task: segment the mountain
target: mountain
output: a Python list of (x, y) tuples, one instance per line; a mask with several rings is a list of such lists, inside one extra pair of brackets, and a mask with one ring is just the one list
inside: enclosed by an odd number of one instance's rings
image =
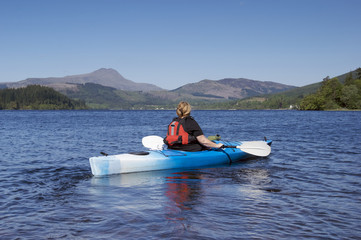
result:
[(242, 99), (248, 97), (265, 94), (275, 93), (288, 90), (296, 87), (287, 85), (268, 81), (259, 81), (242, 78), (227, 78), (215, 81), (213, 80), (203, 80), (199, 82), (195, 83), (187, 84), (183, 86), (172, 91), (172, 92), (180, 94), (186, 94), (190, 95), (194, 97), (213, 98), (218, 99)]
[(126, 79), (115, 70), (103, 68), (87, 74), (74, 75), (63, 77), (36, 78), (29, 78), (25, 80), (17, 82), (2, 84), (9, 88), (15, 88), (24, 87), (30, 85), (39, 85), (51, 87), (59, 91), (70, 89), (77, 89), (76, 83), (77, 84), (93, 83), (121, 90), (130, 91), (158, 91), (163, 89), (157, 86), (152, 84), (142, 83), (137, 83)]
[(190, 101), (194, 107), (202, 106), (213, 103), (225, 102), (231, 100), (237, 100), (259, 95), (275, 93), (295, 88), (292, 86), (267, 81), (263, 82), (242, 78), (227, 78), (219, 80), (203, 80), (195, 83), (187, 84), (171, 91), (164, 90), (152, 84), (136, 83), (126, 79), (113, 69), (108, 69), (102, 68), (91, 73), (61, 77), (37, 78), (29, 78), (22, 81), (11, 83), (1, 83), (0, 88), (18, 88), (30, 85), (40, 85), (50, 87), (73, 99), (85, 101), (90, 108), (101, 109), (148, 109), (171, 108), (180, 101)]
[(86, 83), (77, 85), (77, 89), (68, 89), (60, 92), (72, 99), (85, 101), (88, 107), (95, 109), (157, 109), (163, 107), (169, 107), (169, 102), (164, 101), (164, 99), (154, 96), (150, 92), (132, 91), (125, 91), (93, 83)]
[(84, 100), (90, 108), (101, 109), (159, 109), (164, 108), (168, 109), (172, 108), (180, 101), (190, 101), (195, 108), (218, 102), (225, 102), (231, 99), (241, 99), (252, 96), (259, 95), (263, 93), (273, 93), (282, 91), (295, 87), (271, 82), (267, 82), (255, 81), (247, 79), (234, 79), (229, 78), (216, 81), (205, 80), (195, 83), (185, 85), (177, 89), (170, 91), (165, 90), (144, 92), (136, 91), (126, 91), (93, 83), (89, 83), (74, 85), (76, 88), (63, 89), (60, 92), (73, 99)]

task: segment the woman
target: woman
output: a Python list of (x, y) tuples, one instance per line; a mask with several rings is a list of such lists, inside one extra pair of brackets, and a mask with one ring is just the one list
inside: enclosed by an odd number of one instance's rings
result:
[(190, 115), (191, 111), (191, 107), (189, 103), (181, 101), (178, 105), (176, 112), (178, 117), (173, 119), (173, 121), (169, 124), (168, 128), (168, 132), (166, 137), (164, 141), (168, 146), (168, 148), (173, 149), (192, 152), (199, 151), (209, 148), (220, 148), (224, 145), (220, 143), (217, 144), (209, 140), (204, 135), (202, 130), (199, 126), (197, 122)]

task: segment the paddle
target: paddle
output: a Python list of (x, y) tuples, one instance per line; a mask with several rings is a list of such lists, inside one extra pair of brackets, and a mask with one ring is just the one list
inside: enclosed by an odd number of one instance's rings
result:
[(244, 152), (256, 156), (265, 157), (269, 155), (271, 151), (271, 147), (264, 141), (250, 141), (246, 142), (243, 142), (241, 145), (237, 146), (222, 146), (225, 148), (238, 148)]
[(159, 136), (151, 135), (152, 136), (147, 136), (142, 138), (142, 142), (143, 146), (150, 149), (151, 150), (162, 150), (164, 145), (163, 138)]

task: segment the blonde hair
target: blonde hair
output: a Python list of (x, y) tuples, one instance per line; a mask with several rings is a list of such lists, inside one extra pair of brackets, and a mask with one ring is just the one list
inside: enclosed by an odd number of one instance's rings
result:
[(191, 111), (191, 105), (187, 102), (181, 101), (178, 105), (176, 112), (179, 117), (182, 118), (190, 115)]

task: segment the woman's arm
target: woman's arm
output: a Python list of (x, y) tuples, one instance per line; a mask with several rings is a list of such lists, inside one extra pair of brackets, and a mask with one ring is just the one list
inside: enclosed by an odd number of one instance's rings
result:
[(203, 135), (201, 135), (196, 137), (199, 143), (204, 146), (211, 148), (219, 148), (223, 146), (223, 144), (219, 143), (217, 144), (211, 141)]

